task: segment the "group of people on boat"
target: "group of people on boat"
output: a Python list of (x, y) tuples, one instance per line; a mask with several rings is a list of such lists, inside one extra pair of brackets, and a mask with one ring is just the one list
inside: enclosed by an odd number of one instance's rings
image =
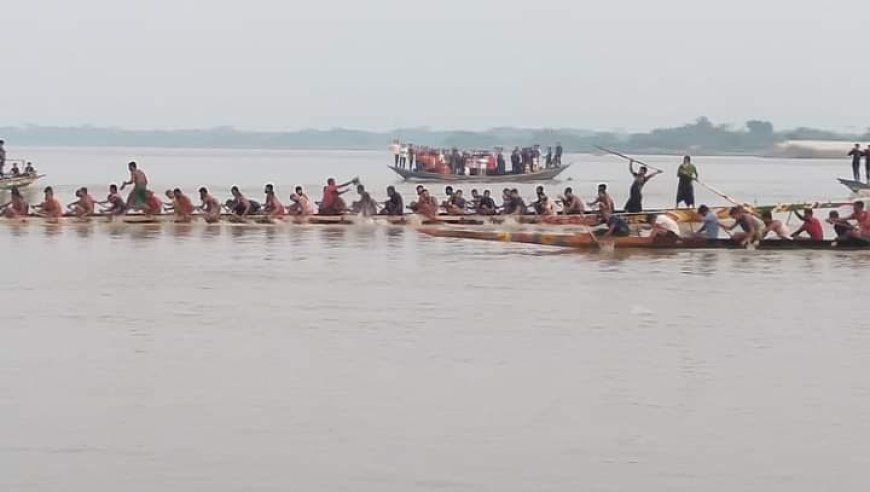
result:
[(482, 174), (495, 175), (518, 174), (535, 172), (547, 168), (562, 166), (563, 147), (559, 142), (553, 147), (547, 147), (546, 152), (542, 152), (540, 144), (529, 147), (515, 147), (511, 153), (509, 163), (505, 156), (504, 150), (500, 147), (493, 150), (460, 150), (455, 147), (450, 149), (422, 147), (416, 147), (412, 144), (403, 144), (398, 140), (394, 140), (390, 147), (394, 160), (394, 168), (412, 171), (459, 175), (478, 175)]
[(11, 161), (12, 166), (7, 174), (6, 170), (7, 158), (5, 147), (5, 141), (0, 140), (0, 178), (16, 178), (30, 176), (36, 176), (37, 173), (31, 162), (25, 162), (24, 169), (19, 168), (19, 161)]

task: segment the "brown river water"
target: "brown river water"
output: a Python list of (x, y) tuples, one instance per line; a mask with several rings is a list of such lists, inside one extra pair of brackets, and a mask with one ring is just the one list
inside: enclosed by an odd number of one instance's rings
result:
[[(755, 491), (862, 490), (870, 463), (870, 306), (864, 304), (870, 252), (792, 251), (574, 252), (542, 247), (422, 237), (411, 228), (381, 226), (209, 227), (200, 224), (151, 226), (7, 224), (0, 226), (3, 280), (0, 289), (0, 491), (405, 491), (409, 490), (588, 491), (656, 490)], [(264, 182), (275, 182), (284, 199), (296, 183), (317, 191), (326, 177), (359, 177), (380, 198), (386, 185), (395, 183), (385, 153), (32, 148), (17, 152), (33, 160), (68, 202), (78, 184), (102, 194), (105, 184), (126, 178), (126, 161), (138, 160), (156, 188), (211, 186), (221, 198), (236, 183), (257, 197)], [(849, 174), (849, 162), (696, 157), (702, 178), (740, 199), (759, 203), (846, 198), (835, 177)], [(552, 194), (567, 184), (589, 197), (599, 181), (609, 182), (619, 203), (626, 199), (629, 183), (625, 163), (605, 156), (576, 156), (562, 183), (547, 185)], [(650, 157), (669, 172), (647, 185), (647, 206), (671, 205), (678, 158)], [(722, 204), (721, 200), (699, 189), (699, 202)], [(412, 185), (401, 185), (408, 202)], [(520, 187), (530, 197), (534, 185)]]

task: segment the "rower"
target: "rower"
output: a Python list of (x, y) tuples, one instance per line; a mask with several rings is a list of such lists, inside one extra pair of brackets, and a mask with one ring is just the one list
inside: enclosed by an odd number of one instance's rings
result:
[(759, 242), (763, 239), (763, 232), (765, 225), (756, 217), (748, 212), (741, 206), (734, 206), (729, 211), (729, 215), (735, 222), (731, 225), (722, 227), (727, 231), (731, 231), (739, 226), (743, 231), (732, 234), (732, 239), (742, 245), (746, 245)]
[(590, 207), (597, 206), (600, 210), (605, 208), (611, 212), (611, 213), (615, 212), (615, 205), (614, 201), (607, 191), (607, 185), (603, 183), (598, 185), (596, 199), (588, 204)]
[(627, 213), (639, 213), (643, 211), (642, 196), (642, 190), (646, 183), (651, 179), (663, 171), (657, 170), (649, 174), (647, 166), (640, 166), (637, 172), (634, 169), (635, 160), (629, 160), (629, 170), (634, 179), (630, 189), (630, 197), (624, 208)]
[(198, 190), (201, 202), (200, 209), (204, 215), (204, 220), (208, 223), (214, 223), (220, 221), (221, 211), (221, 206), (218, 200), (209, 194), (207, 187), (202, 187)]
[(446, 210), (452, 202), (454, 193), (454, 191), (453, 187), (449, 185), (445, 187), (445, 193), (446, 197), (445, 201), (441, 203), (441, 207), (442, 207)]
[(466, 207), (472, 210), (476, 211), (479, 207), (480, 201), (482, 197), (476, 188), (471, 190), (471, 199), (466, 202)]
[(865, 209), (865, 205), (863, 201), (855, 201), (853, 204), (853, 213), (849, 216), (839, 220), (838, 223), (850, 225), (848, 221), (854, 221), (857, 223), (850, 230), (846, 231), (846, 236), (852, 238), (864, 240), (870, 240), (870, 213)]
[(194, 207), (189, 197), (184, 194), (180, 188), (176, 188), (172, 191), (173, 201), (173, 207), (177, 222), (190, 222), (192, 219), (192, 215), (194, 211)]
[(573, 189), (570, 187), (566, 187), (563, 193), (562, 200), (562, 210), (564, 214), (571, 215), (582, 214), (586, 212), (586, 208), (582, 199), (573, 193)]
[(764, 225), (762, 232), (762, 238), (766, 238), (770, 233), (774, 233), (779, 239), (787, 240), (791, 240), (792, 238), (787, 226), (780, 220), (773, 218), (771, 210), (764, 210), (761, 215), (761, 219)]
[(273, 184), (266, 184), (264, 189), (265, 197), (264, 212), (275, 218), (279, 218), (285, 216), (285, 208), (278, 198), (277, 198)]
[(49, 186), (44, 189), (44, 201), (34, 207), (36, 210), (36, 214), (54, 220), (59, 219), (63, 214), (63, 209), (61, 204), (54, 196), (53, 188)]
[(494, 215), (497, 211), (496, 203), (491, 196), (491, 191), (486, 189), (477, 204), (476, 213), (482, 215)]
[(260, 211), (261, 207), (259, 203), (246, 197), (242, 194), (237, 186), (232, 186), (230, 192), (231, 190), (232, 199), (228, 200), (227, 205), (232, 215), (238, 218), (257, 213)]
[(139, 169), (136, 162), (132, 161), (128, 163), (128, 168), (130, 172), (130, 180), (122, 182), (120, 189), (121, 191), (128, 185), (133, 185), (133, 189), (128, 196), (127, 205), (127, 210), (137, 210), (142, 209), (146, 206), (146, 202), (148, 198), (147, 186), (148, 182), (147, 177), (143, 171)]
[[(339, 215), (345, 212), (347, 208), (345, 203), (341, 197), (341, 195), (347, 192), (347, 187), (359, 181), (355, 179), (337, 186), (334, 178), (329, 178), (326, 185), (323, 189), (323, 195), (319, 207), (319, 215)], [(407, 148), (405, 148), (405, 156), (407, 156)]]
[(814, 217), (814, 211), (810, 208), (805, 208), (802, 215), (799, 211), (794, 211), (795, 215), (802, 221), (802, 225), (790, 236), (794, 239), (799, 239), (801, 234), (806, 233), (812, 241), (822, 241), (824, 238), (823, 228), (820, 220)]
[(417, 199), (409, 203), (408, 207), (412, 212), (416, 213), (418, 204), (421, 196), (425, 188), (423, 185), (418, 185), (415, 187), (416, 197)]
[(152, 191), (146, 191), (146, 196), (144, 206), (142, 209), (143, 213), (148, 216), (160, 215), (163, 211), (163, 207), (164, 205), (159, 196)]
[(707, 239), (718, 239), (721, 225), (717, 216), (707, 205), (701, 205), (698, 209), (698, 214), (701, 218), (702, 227), (697, 231), (696, 235)]
[(83, 187), (75, 191), (75, 196), (79, 199), (68, 205), (67, 208), (71, 210), (74, 216), (80, 219), (84, 219), (93, 215), (95, 210), (95, 200), (90, 195), (86, 187)]
[(698, 172), (696, 168), (691, 162), (691, 156), (685, 155), (682, 163), (678, 168), (677, 173), (678, 181), (678, 185), (675, 208), (679, 208), (681, 202), (685, 204), (688, 208), (694, 208), (695, 203), (694, 194), (694, 181), (698, 179)]
[(510, 190), (509, 194), (510, 202), (505, 206), (504, 213), (511, 215), (525, 215), (529, 212), (526, 203), (520, 195), (518, 190), (515, 188)]
[(302, 186), (296, 186), (295, 193), (290, 196), (290, 200), (292, 203), (287, 210), (289, 214), (293, 215), (302, 216), (313, 215), (315, 212), (314, 208), (309, 197), (305, 194)]
[(383, 215), (400, 216), (404, 214), (404, 206), (402, 197), (396, 190), (393, 185), (387, 187), (386, 191), (388, 198), (383, 204), (383, 208), (380, 213)]
[(370, 193), (363, 189), (360, 193), (360, 200), (356, 204), (356, 213), (365, 217), (377, 215), (377, 202), (371, 197)]
[(599, 213), (602, 223), (606, 225), (607, 229), (599, 229), (594, 233), (602, 239), (608, 239), (612, 237), (622, 237), (629, 236), (630, 232), (630, 229), (626, 221), (621, 217), (614, 214), (605, 206), (600, 209)]
[(0, 206), (0, 211), (5, 217), (10, 219), (23, 218), (27, 217), (29, 210), (29, 205), (17, 187), (12, 187), (10, 191), (11, 195), (10, 201)]
[(551, 208), (549, 203), (549, 199), (545, 193), (543, 186), (536, 186), (536, 201), (532, 202), (532, 206), (535, 214), (540, 215), (552, 215), (549, 213)]
[(448, 215), (461, 215), (465, 214), (466, 210), (466, 200), (462, 197), (463, 193), (462, 190), (456, 190), (449, 201), (446, 204), (445, 208)]
[(435, 218), (438, 214), (438, 204), (436, 199), (430, 195), (428, 191), (424, 188), (420, 194), (416, 206), (416, 213), (428, 218)]
[(826, 219), (827, 222), (833, 225), (834, 230), (838, 240), (848, 239), (850, 231), (854, 231), (855, 227), (841, 220), (839, 213), (835, 209), (829, 212), (828, 220)]
[(669, 217), (665, 214), (647, 214), (647, 222), (652, 228), (651, 232), (649, 237), (651, 241), (661, 238), (668, 241), (673, 241), (679, 239), (681, 235), (678, 223), (673, 218)]
[[(854, 181), (860, 181), (860, 163), (863, 153), (860, 148), (860, 144), (856, 143), (851, 151), (847, 155), (852, 157), (852, 166)], [(870, 178), (867, 179), (870, 180)]]

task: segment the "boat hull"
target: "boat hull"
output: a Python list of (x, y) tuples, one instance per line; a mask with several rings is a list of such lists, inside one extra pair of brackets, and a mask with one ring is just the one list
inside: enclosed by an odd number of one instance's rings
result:
[(854, 193), (870, 192), (870, 184), (865, 183), (858, 181), (839, 178), (838, 177), (838, 181), (849, 189)]
[(561, 166), (530, 173), (520, 174), (476, 175), (461, 175), (414, 171), (407, 169), (398, 168), (393, 166), (387, 166), (406, 181), (425, 182), (453, 182), (484, 183), (521, 182), (536, 182), (553, 180), (560, 174), (570, 167), (571, 163)]
[[(616, 237), (605, 243), (601, 243), (590, 233), (563, 233), (515, 231), (488, 231), (457, 229), (430, 226), (417, 228), (420, 233), (437, 237), (531, 244), (581, 249), (597, 249), (603, 244), (611, 244), (618, 249), (651, 249), (670, 250), (693, 249), (746, 249), (740, 243), (729, 239), (686, 238), (682, 239), (659, 237), (655, 240), (640, 236)], [(855, 249), (870, 249), (870, 242), (858, 240), (839, 241), (827, 240), (820, 241), (806, 240), (764, 240), (755, 245), (754, 249), (769, 250)]]

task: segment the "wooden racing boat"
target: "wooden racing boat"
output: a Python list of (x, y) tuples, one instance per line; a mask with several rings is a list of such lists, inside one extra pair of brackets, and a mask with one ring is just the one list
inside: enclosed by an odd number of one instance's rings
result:
[(0, 178), (0, 190), (7, 190), (13, 188), (24, 188), (34, 183), (45, 176), (44, 174), (40, 174), (36, 175), (21, 175), (16, 177), (6, 176)]
[(494, 174), (472, 175), (443, 174), (433, 172), (417, 171), (389, 166), (390, 169), (407, 181), (440, 182), (461, 183), (465, 182), (472, 183), (533, 182), (553, 180), (572, 165), (566, 164), (559, 167), (553, 167), (534, 172), (519, 174)]
[[(592, 232), (570, 233), (535, 232), (521, 231), (493, 231), (471, 230), (429, 226), (416, 229), (421, 233), (436, 237), (455, 238), (490, 241), (532, 244), (583, 249), (593, 249), (602, 246)], [(679, 239), (660, 236), (653, 240), (643, 236), (614, 237), (608, 242), (616, 248), (655, 249), (673, 250), (688, 249), (746, 249), (741, 244), (729, 239), (708, 239), (695, 237)], [(772, 250), (839, 249), (870, 249), (870, 242), (854, 239), (845, 241), (825, 240), (821, 241), (805, 240), (765, 240), (755, 244), (755, 249)]]

